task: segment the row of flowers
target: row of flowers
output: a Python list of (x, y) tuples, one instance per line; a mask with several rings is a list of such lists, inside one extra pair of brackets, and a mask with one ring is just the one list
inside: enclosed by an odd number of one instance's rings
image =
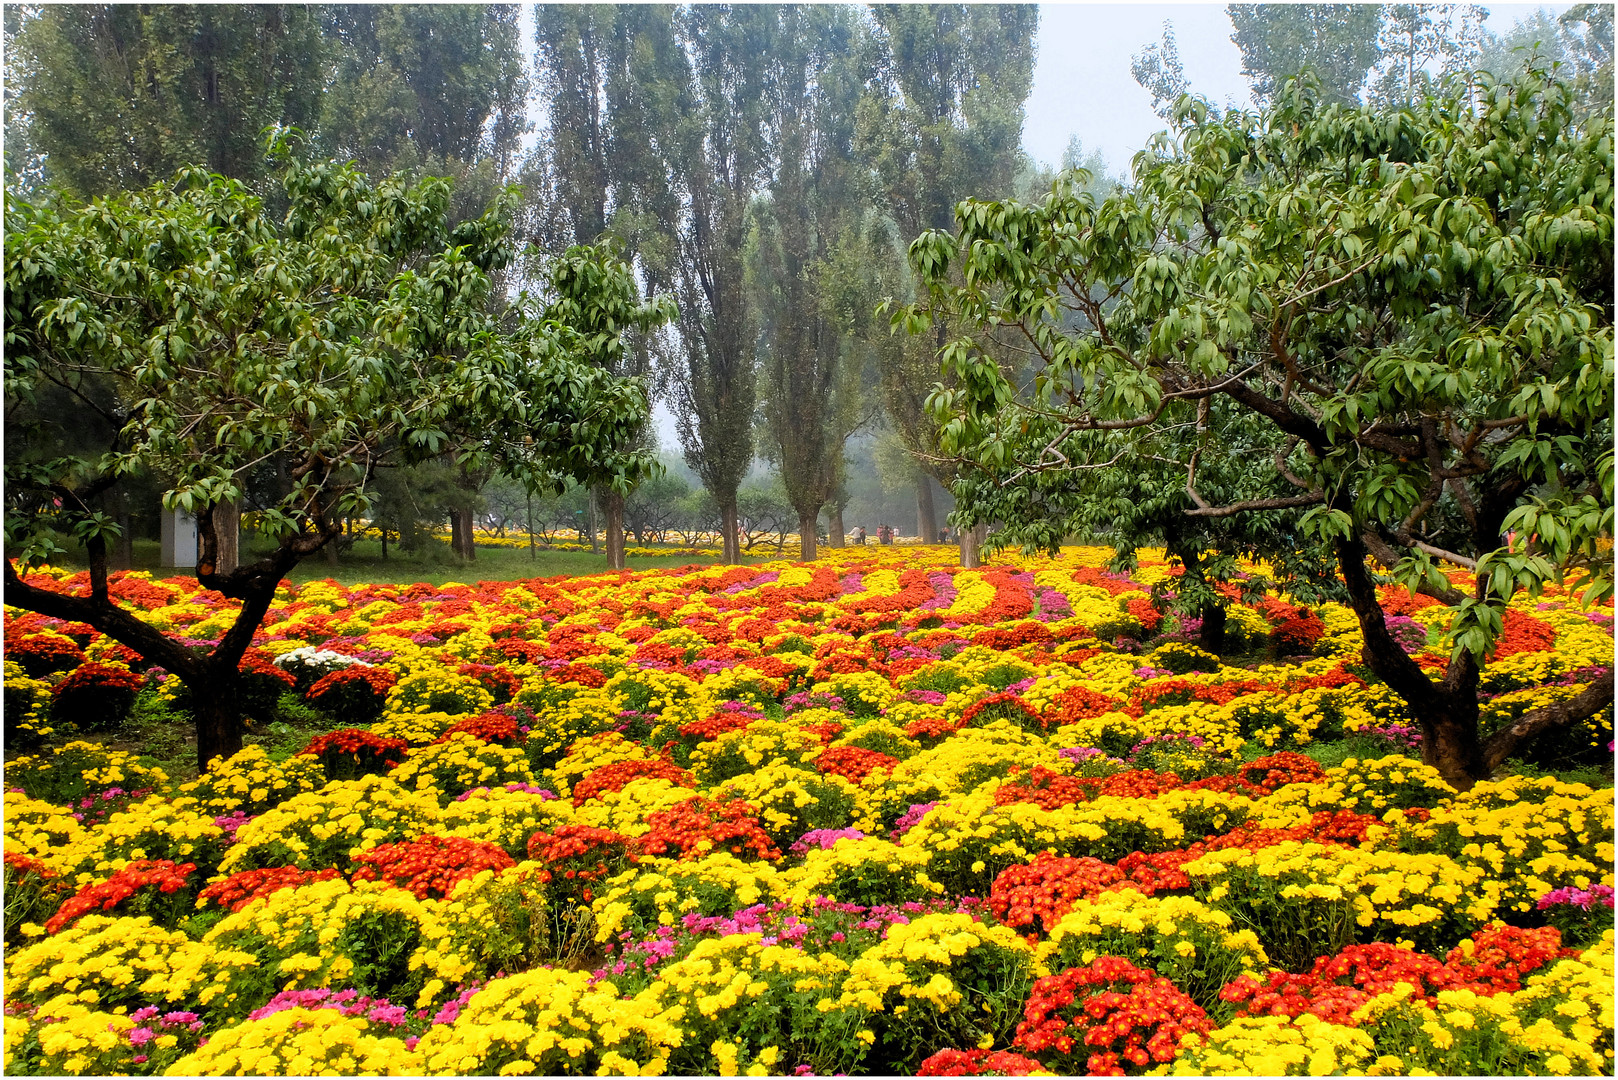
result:
[[(5, 761), (6, 1067), (15, 1072), (204, 1074), (341, 1072), (1010, 1073), (1611, 1072), (1613, 792), (1514, 775), (1456, 794), (1411, 753), (1415, 721), (1358, 663), (1357, 626), (1341, 608), (1232, 603), (1229, 623), (1248, 663), (1236, 668), (1190, 644), (1188, 629), (1151, 602), (1173, 576), (1150, 562), (1129, 578), (1107, 574), (1094, 550), (964, 572), (869, 550), (818, 566), (773, 565), (469, 586), (302, 586), (280, 595), (248, 661), (268, 698), (294, 692), (346, 725), (277, 762), (255, 746), (182, 783), (128, 755), (80, 740)], [(1573, 692), (1611, 657), (1610, 609), (1587, 613), (1553, 592), (1514, 604), (1482, 706), (1493, 723)], [(85, 628), (7, 612), (7, 693), (50, 725), (95, 726), (59, 703), (107, 667), (130, 693), (184, 698), (173, 680)], [(228, 620), (231, 604), (183, 582), (124, 576), (113, 587), (155, 624), (205, 640)], [(1443, 665), (1436, 611), (1391, 591), (1385, 601), (1424, 664)], [(1352, 735), (1368, 753), (1327, 769), (1298, 751)], [(1610, 741), (1610, 714), (1576, 739)]]

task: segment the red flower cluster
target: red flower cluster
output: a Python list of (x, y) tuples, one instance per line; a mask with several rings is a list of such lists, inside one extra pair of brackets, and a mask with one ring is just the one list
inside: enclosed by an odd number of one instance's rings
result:
[(385, 668), (355, 664), (324, 676), (313, 684), (305, 696), (310, 703), (334, 715), (352, 722), (369, 722), (379, 716), (387, 693), (398, 682), (398, 676)]
[(45, 924), (46, 933), (54, 934), (72, 925), (85, 915), (96, 910), (109, 911), (142, 889), (155, 885), (160, 893), (169, 894), (187, 888), (189, 876), (197, 869), (193, 863), (177, 864), (170, 860), (135, 860), (106, 880), (83, 887), (62, 906)]
[(681, 725), (678, 730), (682, 737), (705, 741), (715, 739), (728, 732), (744, 730), (759, 717), (749, 714), (721, 710), (704, 719)]
[(645, 778), (667, 780), (680, 787), (695, 787), (695, 781), (691, 773), (665, 760), (631, 760), (612, 762), (594, 770), (579, 781), (572, 789), (573, 804), (580, 807), (589, 800), (611, 792), (617, 792), (633, 780)]
[(1272, 630), (1270, 637), (1277, 653), (1285, 655), (1311, 653), (1325, 632), (1324, 622), (1314, 613), (1307, 610), (1285, 619)]
[(8, 634), (4, 651), (5, 658), (19, 664), (29, 676), (37, 677), (54, 672), (67, 671), (84, 662), (86, 658), (81, 648), (68, 638), (51, 634), (39, 634), (15, 640)]
[(1037, 1071), (1043, 1071), (1043, 1066), (1036, 1060), (1014, 1052), (978, 1049), (968, 1051), (947, 1049), (933, 1054), (919, 1063), (916, 1075), (948, 1077), (963, 1076), (1025, 1076)]
[(137, 690), (142, 682), (141, 677), (126, 669), (92, 661), (81, 664), (53, 689), (56, 697), (60, 698), (82, 690)]
[(1148, 634), (1155, 633), (1161, 623), (1162, 615), (1147, 599), (1135, 598), (1126, 602), (1125, 609), (1129, 615), (1134, 616), (1142, 625), (1144, 631)]
[(1029, 772), (1026, 782), (1011, 781), (998, 788), (995, 793), (996, 806), (1004, 806), (1016, 802), (1029, 802), (1049, 811), (1092, 799), (1101, 788), (1103, 781), (1099, 778), (1077, 778), (1058, 773), (1041, 766), (1036, 766)]
[(457, 670), (457, 674), (474, 678), (493, 695), (497, 703), (508, 702), (521, 687), (521, 680), (506, 667), (473, 663), (460, 666)]
[(1490, 661), (1523, 652), (1543, 651), (1552, 648), (1556, 635), (1555, 628), (1549, 623), (1517, 611), (1508, 609), (1505, 614), (1502, 633), (1489, 657)]
[(414, 840), (383, 844), (353, 856), (354, 862), (361, 865), (353, 872), (353, 880), (381, 880), (407, 890), (420, 899), (447, 897), (457, 883), (475, 876), (484, 870), (502, 871), (515, 865), (514, 860), (496, 844), (464, 838), (428, 835)]
[(371, 773), (383, 773), (403, 762), (410, 746), (404, 739), (380, 737), (362, 729), (347, 728), (314, 737), (299, 754), (317, 756), (322, 762), (328, 779), (351, 779)]
[(516, 747), (524, 741), (525, 737), (516, 719), (501, 711), (493, 710), (459, 721), (448, 729), (435, 742), (444, 743), (457, 734), (468, 734), (481, 741), (508, 747)]
[(949, 736), (960, 726), (958, 721), (952, 721), (940, 715), (928, 715), (911, 723), (904, 729), (907, 737), (921, 741), (925, 744), (930, 744)]
[(843, 724), (832, 720), (828, 720), (820, 723), (804, 726), (802, 730), (819, 738), (823, 747), (829, 745), (831, 741), (841, 735), (845, 729)]
[(232, 912), (239, 911), (254, 899), (267, 896), (279, 890), (337, 878), (340, 872), (333, 867), (309, 872), (296, 867), (276, 867), (236, 872), (223, 880), (207, 885), (199, 894), (199, 907), (204, 901), (216, 903)]
[(857, 784), (862, 783), (876, 769), (891, 770), (899, 763), (899, 759), (881, 752), (850, 746), (827, 748), (815, 761), (816, 769), (823, 774), (839, 775)]
[(1055, 696), (1045, 714), (1047, 728), (1074, 722), (1078, 720), (1096, 717), (1120, 708), (1123, 702), (1086, 687), (1079, 686), (1067, 689)]
[(755, 808), (742, 799), (714, 800), (695, 797), (648, 816), (650, 831), (636, 841), (640, 853), (654, 856), (672, 854), (676, 858), (701, 855), (707, 850), (727, 850), (739, 857), (753, 856), (775, 862), (782, 854), (760, 825)]
[(1031, 863), (1010, 867), (996, 876), (988, 900), (990, 909), (1001, 923), (1019, 931), (1031, 929), (1050, 931), (1078, 900), (1091, 898), (1124, 880), (1126, 875), (1119, 867), (1091, 857), (1058, 857), (1043, 852)]
[(14, 871), (19, 877), (34, 874), (47, 880), (56, 876), (55, 872), (51, 870), (42, 862), (31, 857), (16, 852), (8, 851), (3, 854), (3, 863), (5, 867)]
[(1166, 678), (1154, 680), (1138, 688), (1132, 695), (1129, 704), (1121, 710), (1137, 717), (1153, 708), (1164, 705), (1185, 705), (1195, 700), (1223, 706), (1236, 698), (1270, 689), (1267, 684), (1254, 680), (1235, 680), (1214, 684), (1196, 684), (1184, 679)]
[(1272, 971), (1262, 978), (1244, 974), (1220, 990), (1221, 999), (1237, 1006), (1236, 1016), (1298, 1016), (1306, 1012), (1333, 1023), (1358, 1027), (1352, 1013), (1372, 998), (1404, 983), (1415, 989), (1415, 1000), (1431, 1003), (1441, 990), (1464, 989), (1484, 996), (1518, 991), (1525, 976), (1558, 958), (1576, 955), (1576, 950), (1560, 948), (1560, 935), (1553, 927), (1529, 930), (1499, 925), (1476, 934), (1472, 955), (1457, 947), (1444, 960), (1385, 943), (1349, 946), (1334, 956), (1318, 958), (1305, 975)]
[(1050, 722), (1036, 712), (1016, 694), (1011, 692), (1001, 692), (980, 699), (965, 710), (956, 726), (958, 730), (981, 723), (986, 725), (1000, 719), (1008, 719), (1026, 729), (1044, 732)]
[[(491, 630), (491, 637), (497, 638), (492, 651), (502, 659), (514, 663), (531, 663), (543, 657), (545, 650), (543, 646), (531, 641), (514, 637), (500, 638), (498, 634)], [(486, 652), (485, 656), (491, 655)]]
[(1316, 761), (1304, 755), (1288, 751), (1258, 758), (1237, 770), (1237, 776), (1262, 794), (1269, 794), (1288, 784), (1297, 783), (1315, 783), (1324, 779), (1325, 771)]
[(1075, 1074), (1082, 1062), (1088, 1076), (1126, 1076), (1126, 1065), (1139, 1069), (1174, 1061), (1184, 1034), (1210, 1032), (1215, 1025), (1205, 1012), (1169, 980), (1118, 957), (1102, 956), (1089, 964), (1036, 980), (1012, 1045), (1040, 1056), (1048, 1068), (1059, 1073)]
[(1463, 977), (1479, 993), (1486, 992), (1478, 987), (1486, 985), (1491, 993), (1507, 993), (1519, 990), (1524, 976), (1558, 959), (1577, 955), (1577, 950), (1562, 948), (1560, 931), (1554, 927), (1527, 929), (1501, 925), (1479, 931), (1473, 938), (1474, 950), (1469, 958), (1459, 946), (1446, 956), (1446, 964)]
[(590, 665), (578, 663), (569, 663), (551, 672), (549, 678), (558, 682), (573, 683), (588, 689), (595, 689), (604, 686), (608, 680), (607, 675), (599, 669)]
[(1025, 621), (1010, 627), (993, 627), (978, 632), (972, 639), (972, 644), (1002, 651), (1013, 649), (1027, 644), (1048, 644), (1054, 640), (1051, 632), (1043, 623), (1036, 621)]
[(558, 827), (554, 833), (537, 832), (531, 836), (527, 844), (529, 858), (546, 865), (541, 880), (549, 882), (557, 879), (582, 886), (582, 899), (587, 903), (591, 900), (590, 889), (586, 883), (600, 880), (618, 871), (625, 861), (634, 857), (629, 853), (630, 840), (614, 831), (585, 825), (567, 824)]

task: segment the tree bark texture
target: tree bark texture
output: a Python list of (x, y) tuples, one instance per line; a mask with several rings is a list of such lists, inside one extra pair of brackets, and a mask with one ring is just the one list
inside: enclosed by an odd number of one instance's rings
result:
[(454, 554), (467, 561), (475, 561), (476, 551), (473, 535), (473, 511), (469, 509), (456, 509), (451, 511), (451, 529), (452, 535), (451, 544)]
[(800, 560), (807, 562), (816, 560), (818, 556), (817, 547), (816, 531), (817, 515), (804, 516), (800, 514), (799, 520), (800, 542)]
[(609, 568), (615, 570), (625, 570), (624, 497), (610, 490), (603, 489), (600, 498), (604, 519), (604, 537)]
[(843, 506), (837, 505), (828, 509), (828, 546), (835, 549), (843, 548), (846, 543), (846, 539), (843, 512)]
[(722, 560), (727, 564), (738, 564), (741, 560), (741, 549), (739, 531), (739, 516), (736, 498), (733, 495), (721, 505)]

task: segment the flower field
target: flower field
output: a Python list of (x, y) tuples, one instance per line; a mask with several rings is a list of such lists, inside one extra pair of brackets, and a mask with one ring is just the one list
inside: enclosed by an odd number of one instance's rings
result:
[[(1281, 595), (1230, 607), (1224, 660), (1195, 647), (1196, 625), (1152, 606), (1171, 571), (1147, 558), (1130, 578), (1106, 572), (1099, 548), (961, 571), (946, 548), (831, 550), (819, 561), (465, 585), (284, 586), (244, 662), (244, 708), (262, 724), (292, 695), (335, 728), (279, 761), (256, 745), (188, 781), (105, 744), (142, 694), (185, 707), (185, 690), (130, 650), (79, 626), (7, 609), (5, 624), (5, 1069), (12, 1074), (1158, 1074), (1611, 1074), (1613, 1070), (1613, 790), (1556, 778), (1556, 762), (1610, 763), (1611, 710), (1548, 746), (1546, 761), (1457, 794), (1420, 762), (1418, 725), (1361, 664), (1357, 621), (1336, 604), (1305, 609)], [(1486, 727), (1576, 693), (1613, 659), (1612, 614), (1556, 592), (1515, 601), (1484, 679)], [(228, 627), (234, 605), (190, 580), (122, 575), (111, 590), (162, 630), (206, 643)], [(1382, 598), (1400, 643), (1435, 671), (1448, 657), (1435, 629), (1448, 610), (1391, 587)], [(46, 571), (27, 580), (69, 590), (82, 579)]]

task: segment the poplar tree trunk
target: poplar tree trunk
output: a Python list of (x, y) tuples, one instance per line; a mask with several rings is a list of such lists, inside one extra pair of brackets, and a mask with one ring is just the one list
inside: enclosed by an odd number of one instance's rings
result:
[(818, 555), (816, 537), (816, 523), (818, 515), (813, 514), (806, 517), (800, 514), (799, 520), (801, 560), (807, 562), (816, 560)]
[(602, 490), (601, 501), (605, 523), (605, 544), (609, 568), (615, 570), (625, 570), (625, 538), (623, 524), (625, 498), (610, 490)]
[(741, 560), (741, 551), (739, 533), (739, 516), (736, 497), (733, 495), (721, 505), (722, 561), (727, 564), (738, 564)]
[(846, 541), (843, 513), (843, 507), (835, 506), (828, 513), (828, 546), (835, 549), (844, 548)]

